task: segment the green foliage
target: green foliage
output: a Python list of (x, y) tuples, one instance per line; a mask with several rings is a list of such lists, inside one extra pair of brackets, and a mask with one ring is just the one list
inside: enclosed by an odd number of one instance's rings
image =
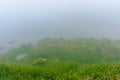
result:
[[(22, 45), (21, 47), (12, 49), (5, 54), (4, 54), (0, 56), (0, 61), (4, 64), (0, 64), (0, 80), (119, 80), (120, 78), (120, 65), (116, 65), (119, 63), (120, 63), (120, 41), (104, 39), (96, 40), (98, 39), (87, 39), (83, 38), (79, 39), (80, 38), (72, 39), (55, 39), (47, 38), (49, 39), (44, 39), (39, 41), (37, 45), (33, 46), (30, 44)], [(20, 55), (25, 55), (27, 56), (18, 60), (16, 58)], [(9, 63), (19, 63), (13, 65)], [(6, 62), (8, 63), (3, 63)]]
[(43, 65), (47, 62), (47, 58), (40, 58), (36, 59), (33, 63), (35, 65)]
[[(53, 39), (49, 38), (47, 39), (43, 39), (38, 42), (39, 43), (34, 46), (33, 47), (30, 43), (28, 44), (20, 46), (22, 47), (16, 48), (15, 48), (9, 51), (5, 54), (0, 56), (0, 61), (4, 62), (9, 61), (9, 62), (27, 64), (31, 64), (36, 60), (39, 58), (44, 58), (44, 57), (48, 59), (47, 63), (49, 64), (53, 63), (56, 64), (58, 62), (74, 62), (86, 64), (105, 63), (119, 63), (120, 59), (120, 41), (115, 40), (103, 39), (87, 39), (83, 38), (67, 39)], [(16, 59), (17, 55), (18, 56), (21, 55), (27, 55), (26, 57), (19, 60)], [(39, 61), (35, 62), (38, 63), (39, 63)]]
[(25, 65), (13, 64), (15, 65), (8, 63), (4, 63), (6, 64), (0, 64), (0, 79), (3, 80), (119, 80), (120, 78), (120, 65), (114, 65), (116, 64), (112, 65), (108, 64), (94, 65), (96, 64), (92, 65), (84, 65), (72, 63), (66, 63), (58, 64), (53, 66), (53, 65), (36, 66), (29, 65)]

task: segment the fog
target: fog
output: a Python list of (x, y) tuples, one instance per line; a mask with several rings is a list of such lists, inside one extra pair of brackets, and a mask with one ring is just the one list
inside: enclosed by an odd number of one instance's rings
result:
[[(43, 38), (51, 37), (54, 38), (71, 38), (78, 37), (97, 38), (105, 38), (116, 39), (120, 39), (120, 7), (120, 1), (118, 0), (0, 0), (0, 46), (9, 47), (14, 46), (29, 42), (35, 42)], [(9, 44), (10, 40), (11, 42), (13, 40), (18, 40), (13, 44)]]

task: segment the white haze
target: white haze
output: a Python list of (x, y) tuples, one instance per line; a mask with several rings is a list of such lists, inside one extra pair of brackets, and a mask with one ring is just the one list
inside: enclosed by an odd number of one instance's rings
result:
[[(0, 0), (0, 46), (4, 46), (6, 48), (15, 47), (23, 43), (31, 42), (35, 42), (40, 39), (48, 37), (66, 38), (81, 37), (103, 38), (120, 39), (120, 1), (118, 0)], [(8, 42), (13, 40), (17, 40), (15, 44), (8, 44)]]

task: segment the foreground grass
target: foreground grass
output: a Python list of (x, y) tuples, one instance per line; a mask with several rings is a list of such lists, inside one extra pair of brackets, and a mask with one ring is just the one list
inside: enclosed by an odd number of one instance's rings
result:
[(100, 64), (102, 65), (87, 65), (71, 64), (64, 64), (52, 65), (40, 66), (24, 65), (20, 65), (14, 64), (14, 65), (7, 63), (5, 64), (0, 64), (0, 80), (120, 80), (120, 65)]

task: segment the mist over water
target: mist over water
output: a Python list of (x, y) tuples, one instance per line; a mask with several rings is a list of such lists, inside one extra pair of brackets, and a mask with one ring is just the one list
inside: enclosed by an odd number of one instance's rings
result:
[[(102, 0), (98, 1), (92, 0), (91, 1), (87, 0), (73, 0), (57, 0), (59, 1), (53, 0), (48, 1), (46, 0), (26, 0), (22, 1), (14, 0), (5, 1), (7, 0), (4, 0), (0, 1), (0, 46), (5, 48), (5, 50), (6, 50), (12, 47), (15, 47), (22, 44), (30, 42), (36, 42), (41, 39), (49, 37), (56, 38), (71, 38), (78, 37), (97, 38), (105, 38), (116, 39), (120, 39), (120, 14), (119, 3), (120, 1), (116, 0), (114, 2), (111, 0), (105, 0), (107, 1)], [(8, 42), (13, 40), (18, 40), (13, 44), (8, 44), (10, 43)]]

